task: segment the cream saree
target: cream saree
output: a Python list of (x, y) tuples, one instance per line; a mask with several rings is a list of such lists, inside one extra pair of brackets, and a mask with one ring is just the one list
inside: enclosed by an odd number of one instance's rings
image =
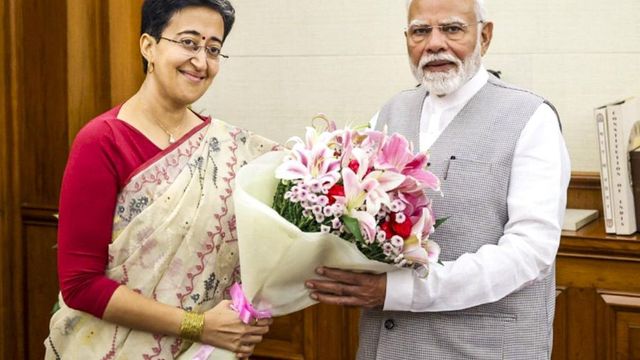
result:
[[(239, 281), (238, 249), (233, 201), (234, 179), (239, 168), (257, 156), (274, 149), (276, 145), (270, 141), (214, 119), (151, 160), (132, 176), (118, 197), (113, 227), (113, 239), (109, 249), (109, 260), (105, 275), (132, 289), (160, 302), (193, 311), (206, 311), (228, 296), (228, 290), (235, 281)], [(191, 359), (200, 346), (178, 338), (147, 333), (112, 324), (80, 311), (67, 307), (59, 295), (60, 309), (53, 316), (50, 323), (50, 335), (45, 341), (47, 359)]]

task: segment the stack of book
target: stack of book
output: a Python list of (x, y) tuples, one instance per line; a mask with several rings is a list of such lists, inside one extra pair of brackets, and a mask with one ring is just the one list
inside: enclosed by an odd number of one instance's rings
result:
[(633, 174), (638, 178), (637, 185), (640, 192), (640, 156), (638, 156), (638, 168), (634, 173), (630, 159), (635, 158), (633, 151), (640, 150), (640, 98), (635, 97), (599, 107), (594, 110), (594, 115), (596, 122), (601, 165), (600, 169), (605, 227), (605, 232), (621, 235), (626, 235), (635, 233), (640, 222), (636, 218), (640, 211), (636, 211), (634, 198), (638, 198), (638, 205), (640, 205), (639, 195), (634, 197)]

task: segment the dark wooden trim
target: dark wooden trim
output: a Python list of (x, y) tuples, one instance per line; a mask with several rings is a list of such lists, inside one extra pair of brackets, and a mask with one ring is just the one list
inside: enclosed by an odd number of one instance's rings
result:
[(23, 204), (22, 207), (21, 215), (23, 223), (28, 224), (33, 224), (49, 226), (57, 226), (58, 222), (58, 211), (57, 207), (43, 205)]
[(595, 172), (572, 172), (571, 178), (569, 186), (570, 189), (579, 189), (600, 190), (601, 185), (599, 173)]

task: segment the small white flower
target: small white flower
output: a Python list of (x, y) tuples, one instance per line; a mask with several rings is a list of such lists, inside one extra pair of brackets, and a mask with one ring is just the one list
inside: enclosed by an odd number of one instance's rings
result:
[(321, 195), (317, 197), (317, 203), (322, 206), (326, 206), (327, 205), (329, 201), (328, 197), (324, 195)]
[(393, 246), (388, 242), (387, 242), (382, 245), (383, 251), (383, 252), (386, 256), (390, 256), (393, 252)]
[(327, 206), (323, 208), (323, 215), (325, 215), (327, 217), (332, 217), (334, 215), (332, 207), (328, 206)]
[(302, 212), (303, 216), (306, 217), (311, 217), (312, 213), (309, 209), (304, 209)]
[(393, 247), (398, 248), (402, 248), (404, 241), (401, 236), (395, 235), (390, 238), (390, 242)]
[(335, 229), (339, 229), (341, 227), (342, 223), (340, 219), (336, 217), (332, 221), (332, 227)]
[(396, 256), (394, 260), (395, 263), (398, 263), (404, 259), (404, 254), (400, 254)]
[(310, 185), (310, 190), (314, 193), (320, 193), (323, 191), (323, 187), (322, 186), (317, 180), (313, 180)]
[(306, 198), (309, 202), (309, 203), (314, 204), (317, 202), (317, 195), (313, 193), (309, 193)]
[(324, 222), (325, 218), (325, 216), (320, 213), (321, 214), (315, 214), (315, 218), (316, 222), (320, 223)]
[(339, 217), (343, 215), (345, 210), (344, 205), (343, 205), (339, 203), (335, 203), (331, 206), (333, 206), (333, 211), (335, 216)]
[(376, 235), (376, 240), (377, 238), (378, 243), (383, 243), (386, 239), (386, 233), (383, 231), (378, 231)]
[(321, 225), (320, 229), (321, 233), (323, 233), (327, 234), (331, 232), (331, 227), (326, 225)]
[(291, 191), (287, 191), (286, 193), (285, 191), (284, 198), (285, 199), (290, 199), (292, 197), (292, 193)]
[(405, 214), (401, 212), (397, 212), (395, 215), (395, 219), (396, 223), (404, 223), (406, 219), (406, 218)]
[(310, 207), (312, 210), (313, 214), (317, 216), (322, 214), (323, 210), (322, 206), (318, 205), (314, 205)]
[(391, 211), (395, 212), (399, 212), (404, 210), (406, 208), (406, 204), (400, 200), (398, 198), (391, 203)]
[[(406, 259), (402, 259), (401, 261), (397, 262), (396, 262), (395, 266), (399, 267), (400, 268), (405, 267), (408, 263)], [(396, 260), (398, 259), (394, 260), (394, 261), (398, 261)]]
[(299, 197), (302, 199), (306, 199), (309, 193), (307, 190), (301, 189), (300, 189), (298, 193)]

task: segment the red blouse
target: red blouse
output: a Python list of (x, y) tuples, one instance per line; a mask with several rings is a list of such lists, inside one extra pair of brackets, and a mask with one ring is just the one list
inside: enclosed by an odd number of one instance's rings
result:
[(139, 167), (162, 151), (139, 131), (124, 121), (117, 119), (120, 105), (89, 122), (78, 134), (73, 143), (65, 170), (62, 185), (59, 210), (60, 218), (58, 232), (58, 272), (60, 288), (64, 301), (69, 307), (86, 312), (101, 318), (111, 297), (119, 283), (104, 276), (108, 260), (108, 247), (112, 239), (112, 228), (117, 195), (131, 174)]

